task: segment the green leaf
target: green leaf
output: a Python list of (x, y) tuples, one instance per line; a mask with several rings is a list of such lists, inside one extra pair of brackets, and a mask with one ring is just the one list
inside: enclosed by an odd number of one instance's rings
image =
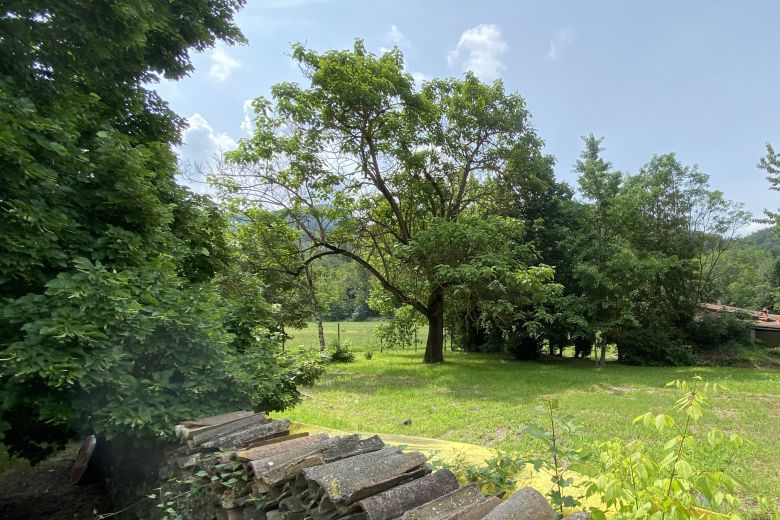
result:
[(534, 424), (527, 424), (524, 430), (524, 433), (533, 437), (539, 439), (546, 441), (550, 440), (551, 438), (550, 434), (546, 431)]

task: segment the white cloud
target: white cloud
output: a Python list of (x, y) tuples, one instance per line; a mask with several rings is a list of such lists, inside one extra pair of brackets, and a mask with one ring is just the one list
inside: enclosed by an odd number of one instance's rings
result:
[(246, 99), (243, 103), (243, 117), (241, 122), (240, 127), (246, 134), (251, 135), (255, 128), (255, 116), (254, 109), (252, 105), (254, 99)]
[[(385, 34), (385, 41), (390, 44), (390, 47), (407, 48), (411, 47), (412, 43), (400, 30), (397, 25), (391, 24), (387, 26), (387, 31)], [(391, 49), (382, 47), (382, 52), (386, 52)]]
[(501, 71), (507, 69), (499, 57), (509, 49), (501, 34), (501, 28), (495, 24), (480, 24), (472, 28), (468, 29), (462, 33), (456, 48), (448, 53), (447, 58), (449, 66), (461, 62), (463, 71), (473, 71), (482, 81), (490, 81), (498, 78)]
[(572, 43), (576, 36), (576, 32), (571, 28), (565, 28), (557, 31), (555, 36), (549, 43), (549, 49), (547, 55), (547, 57), (553, 61), (557, 59), (562, 49)]
[(424, 73), (416, 71), (410, 73), (414, 80), (415, 84), (415, 85), (418, 89), (424, 81), (428, 81), (432, 79), (431, 76), (428, 75)]
[(212, 63), (208, 73), (208, 76), (220, 82), (223, 82), (227, 80), (235, 69), (239, 69), (242, 65), (241, 61), (238, 60), (229, 55), (221, 46), (218, 46), (212, 51), (210, 56)]
[(208, 121), (200, 113), (195, 113), (187, 118), (188, 127), (184, 130), (182, 138), (183, 142), (181, 149), (181, 156), (189, 160), (199, 162), (205, 162), (213, 159), (214, 155), (236, 148), (237, 144), (235, 140), (225, 133), (220, 133), (216, 132)]
[(188, 126), (184, 131), (182, 137), (182, 144), (177, 151), (179, 156), (180, 167), (183, 173), (179, 176), (179, 182), (186, 185), (196, 192), (201, 193), (209, 193), (209, 188), (204, 176), (213, 168), (215, 158), (225, 152), (236, 148), (237, 144), (235, 140), (225, 133), (216, 132), (208, 121), (200, 113), (195, 113), (187, 119)]

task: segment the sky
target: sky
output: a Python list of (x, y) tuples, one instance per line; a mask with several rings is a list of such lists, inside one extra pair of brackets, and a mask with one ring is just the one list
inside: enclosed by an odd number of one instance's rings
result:
[(235, 20), (249, 41), (246, 46), (221, 46), (193, 55), (194, 73), (181, 81), (156, 84), (157, 90), (190, 125), (183, 135), (182, 158), (196, 162), (208, 160), (215, 152), (227, 150), (252, 130), (249, 101), (258, 96), (270, 97), (270, 86), (282, 81), (306, 82), (289, 56), (290, 45), (298, 41), (317, 51), (351, 48), (355, 38), (362, 38), (369, 50), (378, 53), (397, 45), (403, 52), (407, 69), (419, 81), (435, 77), (460, 77), (469, 69), (486, 82), (501, 79), (507, 91), (522, 94), (547, 152), (556, 157), (556, 177), (576, 186), (572, 167), (582, 149), (582, 136), (592, 133), (603, 138), (604, 157), (623, 173), (634, 174), (655, 154), (675, 152), (684, 164), (696, 164), (711, 177), (711, 186), (760, 217), (764, 208), (780, 208), (780, 194), (770, 191), (763, 172), (755, 167), (769, 142), (780, 148), (780, 2), (772, 0), (737, 1), (489, 1), (249, 0)]

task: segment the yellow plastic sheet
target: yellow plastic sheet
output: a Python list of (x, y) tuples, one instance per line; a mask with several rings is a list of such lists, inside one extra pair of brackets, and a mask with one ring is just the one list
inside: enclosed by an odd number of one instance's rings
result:
[[(378, 434), (386, 444), (396, 446), (403, 446), (408, 450), (421, 452), (443, 462), (462, 462), (476, 466), (482, 465), (496, 456), (496, 450), (471, 444), (403, 435), (383, 434)], [(532, 465), (528, 464), (519, 474), (513, 476), (517, 482), (516, 490), (528, 486), (532, 487), (545, 494), (550, 490), (552, 485), (548, 475), (534, 471)], [(322, 433), (337, 436), (355, 433), (363, 437), (368, 437), (376, 434), (365, 432), (348, 432), (302, 423), (293, 422), (290, 427), (290, 434), (305, 433), (315, 434)], [(692, 508), (691, 513), (692, 518), (709, 518), (718, 517), (728, 519), (727, 515), (722, 515), (698, 508)], [(583, 506), (565, 512), (572, 513), (577, 510), (599, 505), (599, 501), (593, 497), (584, 501)], [(579, 475), (574, 474), (575, 482), (579, 480)]]
[[(383, 434), (378, 434), (386, 444), (396, 446), (403, 446), (405, 450), (419, 451), (440, 461), (453, 463), (457, 461), (476, 466), (483, 465), (489, 460), (496, 457), (496, 450), (471, 444), (403, 435)], [(552, 486), (549, 475), (533, 471), (533, 467), (529, 464), (518, 474), (513, 476), (517, 482), (516, 490), (530, 486), (545, 494), (549, 491)], [(306, 432), (311, 434), (324, 433), (335, 436), (355, 433), (363, 437), (375, 435), (375, 433), (363, 432), (348, 432), (307, 424), (293, 422), (290, 427), (290, 434), (302, 433)], [(583, 507), (594, 506), (599, 502), (591, 500)], [(568, 511), (573, 512), (582, 508), (582, 507)]]

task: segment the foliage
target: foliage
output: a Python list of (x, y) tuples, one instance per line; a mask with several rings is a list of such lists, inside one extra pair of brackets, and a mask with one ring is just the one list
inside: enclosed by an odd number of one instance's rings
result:
[(713, 296), (717, 299), (721, 299), (723, 304), (749, 309), (757, 309), (770, 308), (774, 306), (776, 299), (775, 293), (778, 289), (778, 281), (774, 275), (777, 264), (777, 253), (773, 252), (774, 247), (770, 240), (761, 245), (753, 245), (753, 241), (749, 237), (736, 242), (733, 247), (723, 253), (713, 272)]
[(357, 263), (341, 256), (330, 256), (322, 259), (312, 265), (318, 291), (318, 297), (323, 307), (324, 319), (328, 321), (362, 321), (380, 316), (369, 305), (369, 294), (371, 287), (371, 275)]
[(374, 328), (374, 334), (378, 339), (382, 348), (416, 349), (417, 331), (425, 322), (425, 317), (412, 307), (407, 305), (398, 305), (389, 293), (382, 289), (375, 283), (369, 294), (368, 303), (369, 307), (380, 313), (385, 319)]
[(680, 332), (674, 329), (658, 327), (646, 327), (644, 328), (632, 328), (623, 332), (617, 342), (620, 361), (627, 364), (642, 365), (689, 365), (695, 362), (693, 349)]
[(517, 486), (516, 476), (524, 467), (525, 463), (520, 457), (513, 453), (496, 450), (496, 456), (487, 460), (481, 465), (475, 465), (468, 462), (463, 454), (457, 454), (453, 459), (439, 460), (435, 452), (430, 463), (434, 469), (444, 468), (453, 472), (461, 484), (477, 484), (484, 495), (505, 495), (513, 492)]
[(634, 175), (624, 176), (612, 170), (610, 163), (601, 158), (601, 140), (591, 135), (585, 138), (586, 146), (575, 168), (580, 174), (580, 189), (590, 203), (584, 210), (586, 223), (573, 249), (573, 281), (567, 290), (586, 299), (574, 302), (589, 325), (588, 329), (575, 325), (585, 337), (599, 334), (602, 362), (607, 343), (618, 343), (620, 359), (633, 363), (686, 363), (692, 361), (682, 337), (686, 325), (692, 321), (698, 304), (712, 296), (715, 277), (720, 260), (734, 242), (736, 232), (749, 221), (749, 214), (739, 205), (726, 200), (721, 193), (709, 189), (709, 178), (695, 166), (685, 166), (672, 154), (655, 156)]
[(751, 324), (749, 317), (744, 317), (734, 313), (726, 312), (708, 313), (702, 314), (688, 324), (686, 331), (688, 336), (694, 343), (698, 351), (708, 351), (726, 349), (731, 347), (750, 344), (751, 338)]
[[(260, 97), (254, 101), (257, 125), (252, 138), (242, 140), (219, 177), (223, 187), (242, 196), (247, 204), (283, 209), (289, 225), (301, 234), (300, 250), (306, 264), (333, 254), (350, 258), (367, 270), (398, 302), (412, 306), (429, 320), (425, 362), (443, 362), (443, 319), (445, 300), (455, 293), (454, 298), (464, 302), (493, 303), (505, 312), (513, 303), (507, 299), (491, 300), (498, 294), (518, 294), (534, 303), (536, 294), (523, 291), (522, 281), (538, 275), (528, 272), (525, 256), (516, 254), (520, 236), (517, 219), (488, 216), (485, 210), (500, 193), (494, 180), (503, 174), (509, 156), (524, 150), (537, 151), (542, 145), (529, 124), (524, 101), (518, 94), (506, 94), (500, 81), (486, 86), (470, 73), (464, 79), (431, 80), (416, 90), (412, 77), (403, 70), (403, 57), (397, 48), (376, 57), (358, 39), (352, 50), (318, 53), (294, 44), (292, 52), (310, 85), (306, 88), (287, 82), (272, 87), (273, 103)], [(504, 290), (507, 280), (521, 288), (519, 292)], [(490, 295), (479, 294), (484, 287)]]
[(519, 360), (529, 360), (538, 359), (542, 352), (543, 348), (542, 340), (539, 336), (526, 333), (520, 333), (516, 334), (511, 334), (506, 342), (506, 351)]
[(330, 345), (329, 357), (331, 362), (338, 363), (351, 363), (355, 361), (355, 354), (350, 350), (351, 346), (351, 342), (348, 339), (341, 342), (337, 340), (333, 340)]
[(581, 454), (570, 445), (571, 441), (565, 444), (566, 436), (573, 435), (577, 432), (577, 428), (571, 419), (563, 418), (557, 413), (559, 400), (553, 397), (545, 397), (537, 408), (537, 413), (544, 414), (549, 422), (549, 430), (532, 423), (527, 424), (524, 431), (528, 435), (541, 440), (546, 446), (550, 458), (538, 458), (531, 461), (536, 472), (543, 471), (549, 475), (552, 486), (547, 494), (553, 507), (559, 511), (561, 517), (564, 517), (564, 508), (571, 508), (580, 505), (579, 497), (571, 494), (569, 490), (574, 484), (574, 478), (569, 474), (571, 467), (581, 461)]
[[(181, 417), (195, 417), (229, 408), (249, 405), (259, 409), (280, 410), (298, 401), (297, 384), (309, 384), (321, 371), (313, 362), (291, 357), (280, 362), (275, 346), (268, 341), (257, 341), (237, 351), (222, 326), (226, 311), (212, 285), (187, 285), (164, 264), (141, 270), (110, 271), (100, 263), (77, 258), (74, 273), (62, 273), (48, 283), (45, 294), (23, 296), (5, 307), (4, 316), (8, 323), (25, 327), (26, 337), (9, 345), (4, 352), (15, 361), (17, 394), (6, 394), (12, 402), (27, 403), (30, 398), (45, 404), (46, 420), (63, 426), (75, 421), (83, 421), (104, 438), (130, 433), (139, 437), (167, 437)], [(17, 419), (12, 434), (22, 435), (18, 425), (25, 422)], [(44, 395), (39, 385), (50, 389)], [(19, 443), (24, 439), (9, 437)]]
[[(766, 143), (766, 155), (761, 158), (757, 166), (766, 172), (766, 178), (770, 185), (770, 190), (776, 191), (780, 191), (780, 153), (776, 152), (770, 143)], [(776, 229), (780, 221), (780, 213), (767, 210), (764, 210), (769, 222), (774, 223)]]
[(687, 519), (691, 517), (694, 508), (699, 508), (726, 512), (733, 518), (740, 518), (736, 513), (739, 501), (735, 493), (737, 482), (723, 471), (702, 469), (692, 456), (692, 450), (702, 443), (707, 443), (716, 449), (739, 448), (744, 442), (740, 436), (733, 433), (728, 435), (717, 429), (708, 430), (706, 436), (698, 434), (695, 426), (701, 419), (704, 411), (709, 405), (707, 392), (717, 390), (717, 386), (701, 382), (701, 377), (695, 376), (691, 382), (677, 380), (667, 384), (680, 390), (682, 395), (675, 404), (673, 414), (653, 414), (649, 412), (634, 419), (634, 423), (653, 429), (661, 436), (671, 434), (663, 448), (663, 457), (657, 458), (642, 441), (625, 442), (621, 439), (614, 439), (594, 446), (595, 461), (593, 467), (579, 466), (583, 470), (589, 470), (590, 479), (587, 483), (587, 496), (598, 496), (605, 509), (593, 508), (590, 513), (593, 518), (604, 519), (609, 515), (613, 518)]
[(306, 281), (301, 275), (302, 264), (296, 253), (298, 234), (289, 227), (278, 213), (252, 208), (239, 213), (235, 207), (228, 207), (229, 213), (233, 215), (228, 235), (231, 255), (227, 270), (218, 280), (221, 294), (234, 304), (234, 311), (230, 317), (230, 329), (240, 341), (251, 341), (259, 332), (257, 326), (268, 327), (270, 332), (279, 339), (287, 339), (285, 327), (301, 328), (315, 313)]
[[(180, 520), (191, 517), (202, 504), (202, 495), (207, 491), (236, 496), (245, 496), (250, 490), (252, 476), (245, 465), (239, 461), (220, 462), (215, 455), (208, 458), (191, 473), (179, 478), (171, 478), (145, 497), (155, 502), (158, 511), (156, 517), (162, 520)], [(110, 513), (97, 516), (97, 520), (101, 520), (114, 516), (119, 513)], [(141, 505), (137, 502), (133, 507)]]
[(241, 301), (234, 288), (247, 282), (249, 296), (257, 296), (258, 281), (239, 277), (228, 268), (234, 253), (226, 235), (230, 229), (219, 207), (175, 184), (176, 164), (174, 149), (184, 122), (146, 85), (158, 78), (179, 79), (192, 70), (189, 49), (201, 51), (220, 41), (230, 44), (245, 41), (233, 21), (233, 12), (244, 4), (242, 0), (142, 0), (133, 3), (45, 1), (7, 2), (0, 14), (0, 32), (4, 35), (0, 60), (0, 164), (5, 179), (0, 215), (0, 398), (3, 404), (0, 428), (11, 451), (37, 460), (67, 440), (73, 432), (94, 431), (107, 439), (125, 432), (130, 438), (150, 440), (170, 436), (175, 421), (239, 407), (278, 409), (298, 400), (295, 384), (310, 380), (318, 371), (312, 364), (277, 359), (278, 349), (268, 330), (270, 307), (261, 299)]

